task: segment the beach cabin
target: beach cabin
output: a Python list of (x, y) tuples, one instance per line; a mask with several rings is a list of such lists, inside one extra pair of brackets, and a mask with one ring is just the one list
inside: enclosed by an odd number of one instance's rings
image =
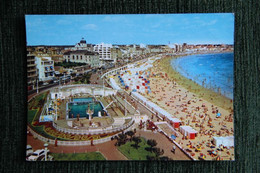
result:
[(191, 127), (189, 126), (180, 126), (180, 130), (181, 134), (185, 135), (183, 136), (188, 136), (190, 140), (191, 139), (195, 139), (195, 137), (197, 133), (198, 132)]
[(228, 136), (226, 137), (213, 137), (213, 144), (217, 146), (218, 147), (221, 145), (227, 147), (234, 147), (234, 136)]
[(170, 118), (172, 117), (168, 118), (170, 122), (170, 123), (173, 127), (174, 128), (179, 128), (181, 122), (182, 121), (176, 118)]

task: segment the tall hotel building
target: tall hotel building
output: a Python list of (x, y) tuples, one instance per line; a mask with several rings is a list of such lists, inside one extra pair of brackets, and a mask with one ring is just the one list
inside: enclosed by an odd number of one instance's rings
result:
[(37, 72), (36, 65), (35, 60), (36, 62), (35, 55), (31, 54), (31, 52), (29, 51), (27, 51), (27, 81), (28, 87), (33, 87), (35, 84), (37, 77)]
[(115, 63), (116, 59), (115, 60), (111, 54), (112, 44), (108, 44), (102, 43), (100, 44), (98, 44), (94, 46), (94, 51), (98, 53), (99, 53), (99, 58), (102, 64), (100, 65), (106, 65), (108, 63)]
[(39, 81), (48, 81), (53, 79), (54, 75), (54, 61), (50, 58), (52, 57), (36, 57), (36, 61), (38, 72)]

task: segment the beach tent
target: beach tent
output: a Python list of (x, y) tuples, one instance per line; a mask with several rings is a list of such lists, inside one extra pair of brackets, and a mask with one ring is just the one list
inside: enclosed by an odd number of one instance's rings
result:
[[(136, 92), (132, 94), (134, 95), (133, 96), (138, 99), (142, 101), (142, 102), (146, 104), (146, 106), (153, 110), (154, 111), (159, 113), (157, 114), (164, 116), (169, 119), (170, 117), (171, 119), (173, 115), (172, 115), (165, 110), (160, 107), (156, 104), (148, 100), (148, 99)], [(141, 91), (141, 88), (140, 89)]]
[(117, 84), (113, 78), (110, 78), (110, 82), (113, 89), (118, 90), (122, 89), (117, 85)]
[(195, 134), (196, 136), (197, 131), (192, 128), (193, 127), (187, 126), (180, 126), (180, 130), (181, 134), (185, 135), (183, 136), (188, 136), (190, 140), (191, 139), (195, 139)]
[(221, 145), (228, 147), (233, 147), (234, 145), (234, 136), (228, 136), (226, 137), (213, 137), (213, 143), (218, 147)]
[(171, 118), (167, 118), (173, 123), (173, 127), (175, 128), (179, 128), (181, 121), (179, 119), (170, 117)]

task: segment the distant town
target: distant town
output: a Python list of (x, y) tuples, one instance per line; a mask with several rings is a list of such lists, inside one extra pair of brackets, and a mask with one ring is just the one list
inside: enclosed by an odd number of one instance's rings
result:
[[(169, 55), (174, 54), (189, 54), (213, 52), (226, 52), (233, 51), (233, 45), (227, 44), (200, 44), (194, 45), (185, 43), (181, 44), (155, 45), (136, 44), (124, 45), (119, 45), (108, 43), (93, 44), (89, 43), (83, 38), (74, 45), (57, 45), (51, 46), (47, 45), (27, 46), (27, 75), (28, 91), (39, 89), (42, 86), (63, 84), (67, 83), (80, 81), (84, 75), (97, 70), (105, 72), (109, 69), (122, 66), (157, 54), (165, 54)], [(82, 82), (91, 83), (88, 79)]]

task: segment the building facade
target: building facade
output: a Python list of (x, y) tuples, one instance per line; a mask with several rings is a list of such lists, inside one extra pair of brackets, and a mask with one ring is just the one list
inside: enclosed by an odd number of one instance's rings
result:
[(70, 49), (73, 50), (84, 50), (93, 51), (93, 47), (92, 44), (87, 44), (86, 39), (85, 41), (83, 37), (81, 41), (80, 39), (80, 42), (75, 45), (76, 46)]
[(27, 52), (27, 82), (28, 86), (34, 86), (36, 82), (37, 76), (37, 70), (35, 60), (36, 62), (35, 56), (28, 51)]
[(48, 81), (53, 79), (54, 77), (54, 61), (50, 58), (52, 57), (36, 57), (36, 64), (38, 65), (36, 65), (38, 72), (38, 77), (39, 81)]
[(93, 68), (101, 66), (100, 65), (99, 53), (93, 52), (86, 50), (77, 50), (75, 51), (69, 51), (64, 53), (64, 55), (63, 55), (66, 62), (83, 63), (85, 63), (89, 65)]
[(99, 55), (99, 59), (101, 63), (101, 65), (106, 65), (108, 63), (114, 63), (116, 62), (116, 58), (115, 60), (111, 53), (112, 45), (113, 44), (109, 44), (101, 43), (102, 44), (98, 44), (94, 46), (94, 51), (98, 53)]

